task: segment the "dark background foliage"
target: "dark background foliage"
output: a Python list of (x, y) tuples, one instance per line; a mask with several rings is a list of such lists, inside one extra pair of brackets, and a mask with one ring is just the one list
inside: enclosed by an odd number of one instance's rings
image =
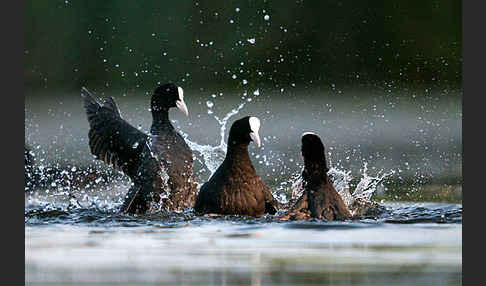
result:
[(461, 89), (462, 74), (461, 1), (452, 0), (434, 1), (249, 1), (28, 1), (25, 6), (25, 84), (27, 90), (48, 89), (79, 90), (80, 86), (87, 83), (102, 90), (116, 89), (127, 90), (139, 89), (150, 91), (157, 82), (175, 81), (196, 88), (237, 88), (245, 78), (249, 87), (255, 86), (273, 89), (297, 85), (302, 88), (313, 87), (329, 88), (336, 84), (360, 87), (373, 87), (377, 88), (426, 86), (442, 89)]

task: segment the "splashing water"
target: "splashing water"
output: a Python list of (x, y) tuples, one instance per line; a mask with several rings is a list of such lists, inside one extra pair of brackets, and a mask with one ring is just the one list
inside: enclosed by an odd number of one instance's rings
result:
[(352, 205), (354, 201), (354, 197), (351, 195), (350, 188), (350, 183), (353, 178), (351, 175), (351, 171), (346, 171), (338, 169), (332, 166), (328, 172), (328, 176), (332, 178), (333, 184), (334, 187), (341, 197), (346, 206)]
[(25, 205), (26, 209), (60, 210), (68, 210), (80, 208), (92, 208), (100, 210), (116, 210), (117, 205), (121, 204), (125, 193), (130, 184), (128, 178), (119, 171), (107, 166), (102, 165), (102, 162), (95, 161), (93, 166), (86, 167), (80, 166), (72, 166), (71, 163), (47, 163), (47, 161), (43, 156), (47, 153), (39, 146), (35, 146), (36, 152), (30, 151), (35, 159), (30, 164), (30, 166), (25, 166), (26, 175), (25, 190)]
[(351, 194), (350, 189), (350, 183), (353, 178), (350, 174), (352, 172), (340, 170), (336, 168), (332, 168), (328, 173), (333, 180), (334, 186), (353, 216), (360, 216), (379, 213), (384, 208), (371, 199), (373, 195), (378, 189), (384, 179), (395, 173), (394, 170), (383, 173), (380, 171), (376, 177), (370, 176), (367, 173), (367, 162), (364, 162), (364, 166), (361, 172), (361, 178), (355, 189)]
[[(239, 113), (240, 110), (245, 106), (246, 102), (238, 104), (238, 107), (233, 109), (229, 112), (221, 119), (217, 115), (213, 115), (219, 125), (220, 129), (220, 140), (219, 144), (215, 146), (209, 145), (201, 145), (196, 142), (189, 139), (187, 134), (179, 130), (185, 140), (191, 149), (192, 150), (198, 152), (202, 156), (202, 160), (197, 158), (207, 169), (210, 173), (210, 177), (212, 176), (224, 159), (226, 154), (227, 145), (225, 142), (225, 135), (227, 127), (227, 124), (230, 118)], [(213, 103), (211, 107), (214, 105)]]
[(362, 175), (363, 176), (361, 180), (356, 187), (353, 193), (353, 197), (357, 198), (361, 198), (366, 200), (370, 200), (372, 195), (377, 189), (377, 188), (382, 182), (385, 178), (395, 173), (394, 169), (389, 172), (381, 174), (382, 170), (381, 170), (376, 177), (369, 176), (367, 173), (368, 168), (366, 161), (363, 168)]
[[(350, 184), (353, 178), (350, 171), (342, 170), (332, 166), (327, 173), (333, 183), (334, 187), (341, 197), (345, 205), (353, 211), (353, 206), (358, 199), (363, 203), (372, 202), (371, 198), (385, 178), (386, 178), (395, 173), (394, 169), (383, 174), (381, 170), (376, 177), (371, 176), (367, 174), (368, 169), (367, 166), (367, 162), (364, 162), (364, 166), (361, 173), (361, 178), (354, 191), (351, 193), (350, 188)], [(291, 189), (291, 199), (295, 200), (302, 195), (303, 191), (302, 180), (300, 173), (295, 175), (289, 180), (292, 184)]]

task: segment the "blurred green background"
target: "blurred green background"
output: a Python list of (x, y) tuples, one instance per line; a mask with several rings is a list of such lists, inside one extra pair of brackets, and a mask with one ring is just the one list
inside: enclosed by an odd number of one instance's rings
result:
[(28, 90), (43, 89), (77, 90), (84, 84), (104, 90), (142, 90), (151, 91), (158, 82), (181, 82), (194, 88), (239, 88), (246, 79), (249, 88), (255, 87), (278, 90), (293, 86), (330, 88), (334, 85), (348, 85), (361, 88), (372, 87), (380, 89), (423, 86), (440, 89), (460, 89), (462, 80), (461, 1), (448, 0), (436, 1), (247, 1), (70, 1), (27, 1), (25, 13), (25, 85)]

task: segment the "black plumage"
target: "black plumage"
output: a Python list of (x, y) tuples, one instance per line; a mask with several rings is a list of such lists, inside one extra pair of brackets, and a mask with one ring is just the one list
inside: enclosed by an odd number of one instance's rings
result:
[(201, 188), (196, 200), (194, 210), (199, 214), (211, 213), (220, 214), (228, 214), (245, 215), (257, 217), (266, 213), (275, 214), (280, 205), (274, 198), (262, 179), (258, 176), (252, 163), (248, 151), (249, 142), (254, 140), (258, 147), (261, 142), (258, 133), (260, 122), (256, 117), (250, 117), (248, 116), (235, 121), (232, 125), (229, 132), (227, 152), (225, 159), (208, 181)]
[(192, 207), (197, 193), (197, 186), (193, 172), (193, 154), (183, 138), (174, 128), (169, 119), (169, 108), (177, 107), (187, 115), (187, 108), (183, 100), (183, 92), (181, 88), (173, 84), (165, 84), (156, 88), (151, 99), (151, 108), (153, 120), (150, 134), (146, 134), (131, 125), (122, 118), (119, 110), (113, 98), (109, 97), (105, 99), (103, 105), (99, 104), (88, 90), (83, 87), (82, 92), (86, 112), (90, 127), (88, 136), (91, 153), (101, 160), (117, 169), (122, 171), (132, 180), (133, 184), (126, 196), (121, 211), (128, 213), (144, 213), (151, 209), (157, 210), (161, 207), (169, 211), (181, 211), (188, 207)]
[(294, 205), (290, 209), (291, 218), (300, 219), (304, 219), (311, 218), (324, 219), (328, 221), (337, 220), (343, 220), (351, 218), (351, 214), (338, 192), (334, 188), (331, 180), (327, 175), (328, 170), (326, 161), (324, 145), (319, 137), (315, 133), (305, 132), (302, 137), (302, 145), (301, 149), (304, 160), (304, 169), (302, 173), (302, 180), (303, 192)]

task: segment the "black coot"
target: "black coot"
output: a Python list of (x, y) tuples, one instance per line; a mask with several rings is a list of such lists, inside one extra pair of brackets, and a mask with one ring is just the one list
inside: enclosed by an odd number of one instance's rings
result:
[(338, 192), (334, 188), (332, 182), (327, 175), (328, 170), (326, 162), (325, 149), (323, 144), (318, 136), (311, 132), (307, 132), (302, 135), (302, 145), (301, 149), (304, 160), (304, 169), (302, 173), (302, 180), (303, 192), (294, 205), (290, 208), (290, 212), (295, 219), (304, 219), (311, 218), (324, 219), (328, 221), (337, 220), (343, 220), (351, 218), (351, 214)]
[(188, 111), (183, 99), (183, 89), (173, 84), (164, 84), (156, 88), (151, 99), (151, 109), (153, 120), (149, 135), (145, 134), (122, 119), (120, 112), (113, 98), (108, 96), (101, 106), (86, 88), (82, 88), (85, 108), (90, 127), (89, 134), (89, 144), (91, 152), (98, 159), (122, 171), (129, 176), (134, 184), (127, 193), (121, 211), (128, 213), (144, 213), (152, 208), (156, 210), (161, 207), (169, 211), (181, 211), (188, 207), (192, 207), (197, 193), (197, 186), (193, 172), (193, 157), (192, 152), (181, 135), (174, 128), (169, 119), (169, 109), (175, 106), (188, 116)]
[(261, 145), (258, 132), (260, 127), (260, 122), (258, 118), (248, 116), (235, 121), (232, 125), (229, 134), (227, 151), (225, 159), (212, 176), (201, 188), (196, 200), (194, 210), (199, 214), (211, 213), (220, 214), (230, 214), (245, 215), (257, 217), (266, 213), (275, 214), (278, 208), (279, 204), (273, 197), (270, 191), (261, 178), (257, 175), (248, 153), (248, 146), (250, 141), (254, 141), (258, 147)]

